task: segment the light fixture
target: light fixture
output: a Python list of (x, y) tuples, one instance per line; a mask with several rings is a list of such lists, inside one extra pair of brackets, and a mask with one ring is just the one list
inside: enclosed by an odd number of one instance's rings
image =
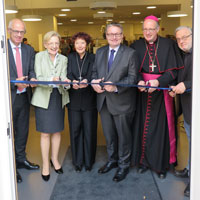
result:
[(145, 8), (150, 9), (155, 9), (157, 7), (155, 6), (148, 6)]
[(103, 14), (107, 12), (104, 11), (99, 11), (96, 13)]
[(78, 20), (76, 19), (72, 19), (69, 21), (75, 22)]
[(71, 11), (71, 9), (61, 9), (61, 11), (66, 12)]
[(131, 14), (136, 15), (138, 15), (142, 13), (140, 12), (134, 12)]
[(125, 21), (119, 21), (119, 23), (125, 23)]
[(58, 16), (67, 16), (67, 14), (58, 14)]
[(88, 22), (88, 24), (94, 24), (94, 22)]
[(189, 15), (185, 12), (181, 11), (171, 11), (167, 12), (167, 17), (184, 17)]
[(95, 13), (97, 14), (93, 14), (94, 19), (95, 18), (99, 18), (103, 19), (104, 18), (112, 18), (113, 17), (113, 13)]
[(58, 23), (56, 24), (58, 25), (62, 25), (64, 24), (60, 22)]
[(21, 17), (23, 21), (41, 21), (42, 19), (42, 17), (38, 15), (24, 15)]
[(107, 21), (113, 21), (113, 19), (107, 19)]
[(16, 6), (14, 5), (9, 5), (11, 6), (6, 6), (5, 10), (5, 14), (11, 14), (18, 13), (18, 10)]

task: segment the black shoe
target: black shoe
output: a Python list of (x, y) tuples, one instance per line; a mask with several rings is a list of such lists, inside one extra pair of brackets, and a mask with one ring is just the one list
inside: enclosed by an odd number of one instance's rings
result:
[(75, 171), (79, 173), (80, 171), (81, 173), (82, 167), (83, 166), (78, 165), (75, 166)]
[(189, 182), (184, 191), (184, 196), (189, 197), (190, 195), (190, 184)]
[(147, 171), (148, 169), (148, 167), (143, 165), (140, 165), (138, 169), (138, 173), (142, 174), (143, 173)]
[(41, 174), (43, 180), (45, 181), (49, 181), (50, 178), (50, 174), (46, 175)]
[(32, 163), (27, 160), (23, 161), (25, 162), (17, 162), (17, 168), (20, 168), (18, 169), (23, 168), (30, 170), (35, 170), (39, 169), (39, 165)]
[(175, 176), (183, 178), (188, 178), (189, 177), (188, 173), (189, 173), (188, 169), (184, 168), (183, 170), (175, 170), (174, 173)]
[(118, 182), (123, 180), (123, 178), (124, 180), (129, 171), (129, 168), (124, 168), (126, 169), (120, 168), (118, 168), (116, 173), (115, 174), (114, 178), (113, 176), (113, 181)]
[(17, 183), (21, 183), (22, 182), (22, 178), (18, 171), (16, 170)]
[(117, 162), (112, 163), (114, 162), (108, 162), (98, 170), (98, 173), (102, 173), (101, 174), (109, 172), (110, 170), (117, 167), (118, 166)]
[(55, 169), (54, 165), (53, 164), (52, 160), (50, 160), (50, 163), (53, 168), (54, 168), (55, 172), (59, 174), (63, 174), (63, 170), (61, 166), (59, 169)]
[(166, 171), (162, 171), (158, 173), (157, 173), (159, 178), (161, 179), (165, 179), (166, 177)]
[(85, 167), (86, 172), (87, 172), (91, 171), (92, 167), (86, 166)]

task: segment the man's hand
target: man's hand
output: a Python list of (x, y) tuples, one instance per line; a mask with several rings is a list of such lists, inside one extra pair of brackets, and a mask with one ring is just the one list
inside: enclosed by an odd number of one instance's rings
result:
[[(108, 92), (113, 92), (117, 91), (117, 87), (114, 85), (104, 85), (104, 89)], [(106, 83), (112, 84), (113, 83), (109, 81), (107, 82), (103, 82)]]
[[(70, 83), (71, 81), (71, 80), (67, 78), (63, 80), (65, 81), (63, 82)], [(65, 88), (66, 87), (70, 86), (70, 84), (64, 84)]]
[(170, 96), (174, 98), (176, 95), (176, 94), (173, 90), (174, 87), (176, 86), (171, 86), (170, 88), (172, 89), (172, 90), (171, 90), (168, 92)]
[[(32, 88), (38, 86), (35, 84), (30, 84), (30, 85)], [(37, 81), (37, 79), (33, 78), (31, 78), (30, 81)]]
[[(22, 89), (27, 88), (29, 85), (28, 84), (20, 83), (15, 83), (16, 86)], [(25, 80), (29, 77), (25, 76), (23, 76), (18, 78), (15, 80), (21, 81)]]
[(73, 89), (77, 89), (75, 90), (79, 89), (79, 81), (77, 80), (72, 80), (74, 81), (72, 82), (76, 84), (73, 84), (73, 88)]
[(104, 79), (94, 79), (90, 82), (92, 83), (96, 83), (94, 84), (92, 84), (93, 89), (98, 93), (102, 93), (106, 90), (102, 89), (102, 88), (100, 84), (97, 83), (99, 83)]
[[(138, 83), (138, 85), (145, 86), (146, 86), (145, 82), (142, 80), (141, 79)], [(139, 92), (143, 92), (147, 90), (146, 89), (145, 87), (139, 87), (137, 88), (141, 91)]]
[(80, 83), (79, 88), (85, 88), (89, 85), (87, 84), (80, 84), (83, 83), (88, 83), (87, 79), (83, 79)]
[(183, 94), (185, 92), (186, 88), (184, 83), (182, 82), (180, 82), (180, 83), (173, 87), (173, 92), (175, 92), (175, 94)]
[[(159, 86), (159, 82), (156, 78), (155, 80), (149, 80), (148, 83), (150, 86), (157, 87)], [(157, 89), (155, 88), (149, 88), (148, 91), (148, 93), (151, 93), (155, 91)]]

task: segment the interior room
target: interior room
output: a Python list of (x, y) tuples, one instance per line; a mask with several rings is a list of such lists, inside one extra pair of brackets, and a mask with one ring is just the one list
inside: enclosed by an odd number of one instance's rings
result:
[[(149, 0), (128, 0), (124, 1), (118, 0), (55, 0), (5, 0), (5, 7), (6, 25), (12, 18), (18, 18), (23, 19), (26, 25), (26, 32), (25, 36), (28, 40), (28, 44), (32, 46), (36, 52), (44, 51), (43, 41), (43, 37), (46, 32), (53, 30), (58, 32), (62, 37), (64, 42), (78, 32), (85, 32), (91, 35), (94, 45), (93, 50), (94, 54), (98, 48), (107, 44), (104, 34), (106, 24), (113, 22), (119, 22), (123, 27), (125, 37), (129, 44), (143, 36), (142, 27), (144, 18), (149, 15), (154, 15), (159, 18), (160, 29), (159, 34), (160, 36), (173, 38), (176, 27), (181, 26), (187, 26), (192, 27), (193, 4), (191, 0), (165, 0), (161, 1)], [(41, 178), (41, 171), (32, 171), (21, 169), (19, 171), (23, 178), (23, 183), (17, 184), (18, 200), (32, 200), (41, 199), (43, 200), (56, 199), (54, 195), (57, 182), (58, 175), (51, 170), (51, 180), (45, 183)], [(184, 200), (189, 199), (182, 194), (187, 183), (187, 180), (174, 177), (173, 173), (169, 172), (165, 180), (160, 180), (152, 173), (153, 180), (152, 184), (156, 185), (156, 189), (158, 196), (155, 200)], [(31, 107), (29, 134), (28, 142), (26, 150), (28, 158), (33, 162), (42, 165), (42, 161), (40, 149), (40, 133), (37, 132), (35, 126), (35, 117), (34, 108)], [(69, 128), (67, 114), (66, 108), (65, 119), (65, 128), (62, 134), (59, 160), (60, 159), (61, 164), (68, 155), (69, 168), (67, 168), (77, 181), (80, 174), (83, 180), (85, 179), (88, 184), (93, 184), (85, 177), (90, 175), (85, 171), (78, 174), (74, 172), (70, 159), (70, 141)], [(186, 166), (188, 158), (188, 143), (186, 134), (184, 133), (183, 120), (181, 117), (178, 123), (179, 128), (178, 135), (179, 139), (178, 148), (178, 164), (175, 168), (181, 170)], [(101, 125), (100, 116), (98, 122), (97, 144), (100, 149), (105, 146), (105, 140)], [(115, 199), (155, 199), (148, 196), (145, 188), (143, 193), (141, 187), (140, 196), (136, 197), (125, 196), (121, 197), (117, 196)], [(65, 193), (71, 193), (71, 199), (81, 199), (81, 190), (69, 189)], [(170, 17), (169, 14), (183, 14), (180, 16)], [(92, 171), (92, 174), (97, 173), (97, 165)], [(7, 13), (10, 9), (15, 9), (15, 13)], [(95, 199), (103, 199), (99, 193)], [(123, 185), (117, 185), (118, 189), (123, 188)], [(132, 173), (137, 173), (133, 167)], [(66, 199), (64, 195), (59, 199)], [(185, 149), (185, 151), (180, 151), (180, 149)], [(100, 152), (98, 155), (102, 156)]]

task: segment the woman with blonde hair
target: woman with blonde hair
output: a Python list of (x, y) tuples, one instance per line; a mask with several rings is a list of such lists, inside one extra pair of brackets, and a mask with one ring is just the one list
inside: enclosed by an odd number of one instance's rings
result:
[[(58, 156), (61, 138), (60, 132), (64, 129), (64, 116), (65, 106), (69, 101), (68, 90), (70, 86), (66, 84), (67, 85), (63, 85), (52, 84), (48, 85), (38, 85), (35, 90), (33, 96), (31, 104), (35, 106), (36, 128), (37, 131), (41, 132), (41, 143), (40, 141), (43, 165), (42, 169), (41, 174), (44, 181), (48, 181), (50, 177), (49, 161), (49, 157), (50, 143), (51, 145), (51, 164), (54, 168), (55, 172), (62, 175), (63, 171), (61, 165), (58, 160)], [(36, 77), (38, 81), (69, 81), (66, 77), (67, 73), (67, 58), (64, 56), (58, 53), (59, 49), (60, 41), (61, 37), (56, 31), (51, 31), (46, 33), (44, 37), (44, 46), (47, 50), (37, 53), (35, 59), (35, 69)]]

